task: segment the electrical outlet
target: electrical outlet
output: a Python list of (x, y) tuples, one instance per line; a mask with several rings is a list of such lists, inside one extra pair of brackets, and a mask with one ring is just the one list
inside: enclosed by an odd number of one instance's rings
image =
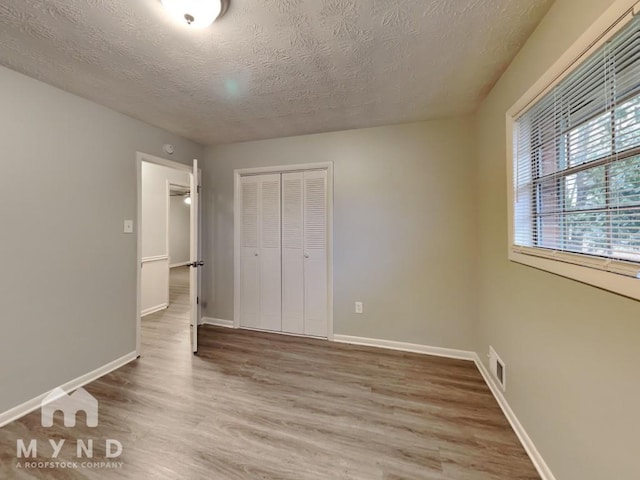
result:
[(358, 301), (359, 302), (355, 302), (355, 313), (362, 314), (363, 312), (363, 303)]

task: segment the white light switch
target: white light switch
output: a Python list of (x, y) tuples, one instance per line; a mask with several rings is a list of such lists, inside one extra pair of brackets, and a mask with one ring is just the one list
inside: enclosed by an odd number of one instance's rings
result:
[(127, 234), (133, 233), (134, 229), (133, 224), (133, 220), (124, 220), (124, 233), (129, 233)]
[(362, 314), (363, 312), (363, 303), (361, 302), (355, 302), (355, 313)]

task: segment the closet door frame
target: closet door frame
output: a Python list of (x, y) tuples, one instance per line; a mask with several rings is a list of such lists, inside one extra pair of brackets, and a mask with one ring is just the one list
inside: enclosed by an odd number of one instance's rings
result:
[[(240, 328), (240, 271), (241, 261), (240, 257), (241, 251), (241, 192), (240, 183), (242, 177), (246, 176), (266, 174), (275, 174), (321, 170), (325, 170), (327, 174), (327, 324), (327, 339), (332, 341), (334, 336), (333, 323), (333, 162), (314, 163), (237, 169), (234, 172), (234, 317), (233, 324), (234, 328)], [(285, 332), (274, 332), (293, 335)]]

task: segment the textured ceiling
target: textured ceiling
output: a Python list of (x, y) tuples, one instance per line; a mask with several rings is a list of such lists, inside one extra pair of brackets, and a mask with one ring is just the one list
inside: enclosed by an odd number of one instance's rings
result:
[(552, 0), (233, 0), (226, 15), (207, 29), (193, 30), (169, 19), (158, 0), (0, 0), (0, 63), (6, 66), (165, 129), (206, 144), (224, 143), (407, 122), (473, 112), (549, 7)]

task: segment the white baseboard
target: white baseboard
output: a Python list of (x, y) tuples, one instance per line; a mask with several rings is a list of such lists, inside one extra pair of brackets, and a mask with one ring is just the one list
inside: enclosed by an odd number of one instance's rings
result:
[(141, 317), (143, 317), (157, 312), (165, 309), (168, 308), (169, 304), (168, 303), (164, 303), (157, 306), (151, 307), (141, 311)]
[(174, 264), (170, 264), (169, 267), (169, 268), (173, 268), (185, 266), (189, 264), (191, 262), (187, 261), (184, 261), (186, 262), (182, 262)]
[(229, 320), (213, 318), (209, 317), (203, 317), (201, 320), (201, 324), (204, 325), (209, 325), (225, 327), (230, 328), (234, 328), (234, 324), (233, 320)]
[[(137, 358), (137, 352), (133, 351), (105, 365), (74, 379), (60, 386), (65, 392), (69, 392), (85, 385), (121, 367)], [(4, 412), (0, 413), (0, 428), (40, 408), (42, 400), (51, 392), (49, 391), (42, 394)]]
[(474, 354), (474, 360), (478, 369), (494, 396), (496, 400), (520, 441), (539, 474), (543, 480), (555, 480), (555, 477), (537, 449), (534, 444), (508, 403), (501, 389), (495, 381), (477, 354)]
[(438, 356), (443, 357), (473, 361), (476, 356), (475, 352), (438, 347), (428, 346), (424, 345), (393, 341), (360, 337), (344, 335), (334, 334), (333, 341), (341, 343), (345, 343), (357, 345), (370, 346), (409, 352)]

